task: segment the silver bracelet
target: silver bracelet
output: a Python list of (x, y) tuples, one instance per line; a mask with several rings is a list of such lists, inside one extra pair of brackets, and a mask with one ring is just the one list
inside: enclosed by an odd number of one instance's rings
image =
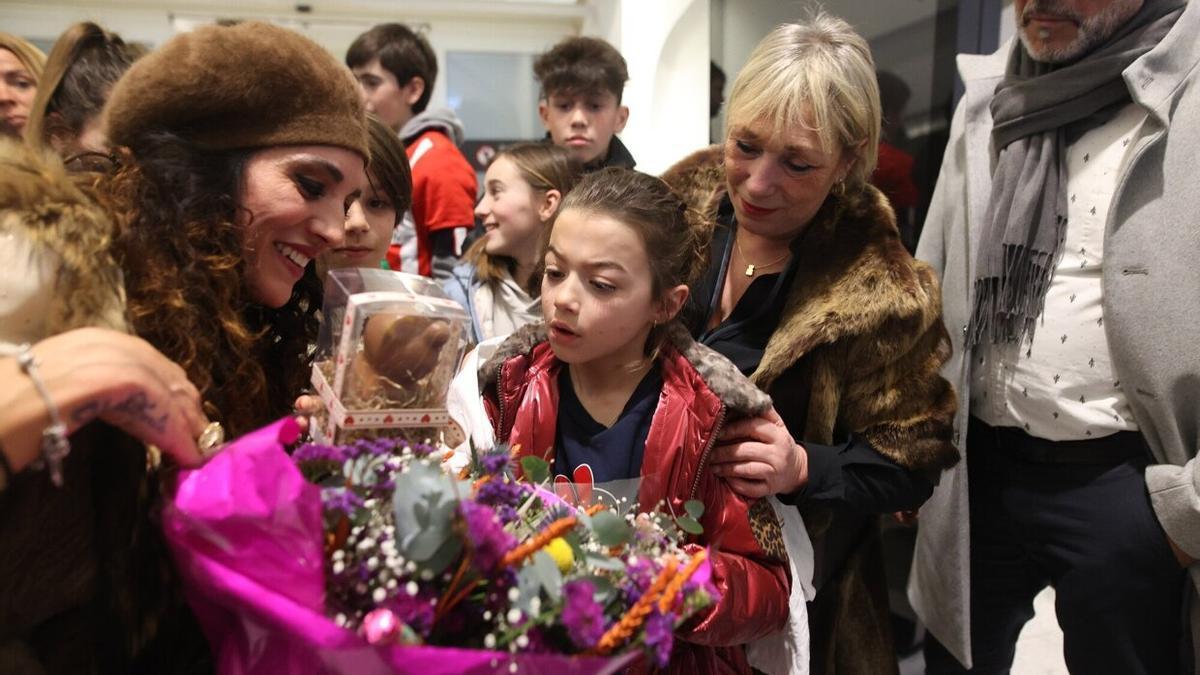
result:
[(34, 469), (48, 468), (52, 482), (57, 488), (63, 485), (62, 462), (70, 452), (70, 447), (66, 425), (62, 421), (59, 411), (39, 374), (37, 361), (32, 352), (30, 344), (22, 344), (15, 355), (21, 370), (30, 378), (47, 408), (51, 424), (42, 431), (41, 458), (31, 465)]

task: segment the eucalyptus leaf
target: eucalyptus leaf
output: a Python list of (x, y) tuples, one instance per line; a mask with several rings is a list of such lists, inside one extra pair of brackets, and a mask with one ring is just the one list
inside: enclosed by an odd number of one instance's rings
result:
[(538, 573), (533, 565), (525, 565), (518, 571), (517, 578), (518, 600), (512, 605), (527, 615), (532, 615), (532, 599), (539, 596), (541, 586)]
[(447, 538), (429, 559), (423, 564), (426, 568), (431, 570), (435, 574), (441, 574), (454, 563), (458, 560), (462, 553), (463, 545), (462, 541), (457, 537), (452, 536)]
[(544, 460), (536, 456), (528, 455), (521, 458), (520, 462), (523, 474), (525, 479), (536, 484), (540, 484), (548, 478), (549, 474), (549, 464)]
[(578, 536), (572, 533), (564, 536), (564, 539), (572, 549), (573, 556), (575, 560), (585, 560), (586, 554), (582, 547), (581, 542)]
[(616, 572), (623, 572), (625, 569), (625, 564), (618, 559), (595, 553), (587, 553), (585, 556), (586, 565), (591, 568)]
[(705, 510), (703, 502), (693, 499), (684, 503), (684, 509), (691, 518), (696, 520), (700, 520)]
[(676, 521), (680, 529), (690, 534), (696, 535), (700, 535), (704, 532), (703, 528), (697, 520), (689, 516), (681, 516)]
[(592, 518), (593, 531), (598, 542), (603, 546), (612, 547), (623, 545), (630, 541), (632, 530), (624, 520), (611, 511), (601, 511)]
[(608, 577), (596, 575), (585, 577), (585, 579), (591, 582), (595, 590), (594, 598), (602, 605), (606, 605), (611, 601), (616, 590), (615, 584)]
[(405, 554), (412, 560), (423, 563), (430, 560), (438, 551), (448, 539), (457, 539), (451, 531), (443, 530), (427, 529), (417, 533), (407, 544)]
[(537, 551), (532, 558), (532, 567), (539, 583), (550, 599), (556, 602), (561, 599), (563, 581), (562, 576), (557, 564), (551, 556), (544, 551)]
[[(405, 470), (395, 475), (395, 488), (393, 498), (393, 506), (395, 517), (396, 540), (401, 551), (408, 557), (414, 557), (410, 548), (421, 533), (431, 531), (437, 534), (429, 536), (452, 537), (454, 510), (457, 506), (459, 490), (455, 482), (437, 467), (425, 462), (415, 462)], [(440, 546), (440, 539), (437, 545), (430, 544), (427, 537), (421, 543), (421, 551), (430, 555)]]

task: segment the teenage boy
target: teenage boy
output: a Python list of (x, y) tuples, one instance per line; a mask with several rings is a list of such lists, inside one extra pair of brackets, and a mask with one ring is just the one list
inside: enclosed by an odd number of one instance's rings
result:
[(585, 172), (607, 167), (634, 168), (635, 160), (616, 134), (622, 131), (628, 119), (629, 109), (621, 103), (624, 86), (628, 78), (626, 62), (619, 52), (604, 40), (587, 37), (568, 37), (536, 59), (533, 68), (541, 87), (539, 114), (551, 142), (569, 150), (584, 166)]
[(465, 233), (473, 226), (477, 184), (475, 172), (457, 147), (464, 138), (463, 126), (450, 109), (427, 110), (438, 70), (435, 54), (424, 38), (401, 23), (379, 24), (358, 37), (349, 48), (345, 59), (360, 85), (360, 92), (367, 109), (398, 133), (405, 145), (412, 172), (413, 194), (412, 206), (395, 230), (387, 258), (391, 269), (431, 276), (444, 276), (454, 267)]

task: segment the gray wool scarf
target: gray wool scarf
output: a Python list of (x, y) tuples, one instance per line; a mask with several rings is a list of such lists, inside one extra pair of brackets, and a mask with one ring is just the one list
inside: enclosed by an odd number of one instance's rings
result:
[(1069, 134), (1078, 134), (1100, 123), (1131, 99), (1121, 72), (1162, 40), (1183, 10), (1187, 0), (1146, 0), (1141, 9), (1105, 43), (1076, 61), (1061, 66), (1034, 62), (1019, 39), (1015, 44), (1002, 81), (997, 87), (990, 105), (994, 125), (992, 135), (996, 157), (989, 207), (979, 250), (969, 345), (1020, 343), (1032, 338), (1065, 234), (1067, 210), (1065, 157)]

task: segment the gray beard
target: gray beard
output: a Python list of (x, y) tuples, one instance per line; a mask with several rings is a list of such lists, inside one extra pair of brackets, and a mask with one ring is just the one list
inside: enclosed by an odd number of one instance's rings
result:
[[(1084, 56), (1107, 41), (1125, 21), (1135, 14), (1144, 0), (1115, 0), (1100, 12), (1088, 18), (1081, 17), (1069, 8), (1062, 6), (1059, 0), (1031, 0), (1018, 20), (1018, 34), (1022, 43), (1029, 54), (1035, 61), (1057, 65), (1074, 61)], [(1026, 32), (1027, 16), (1038, 13), (1056, 14), (1072, 18), (1078, 25), (1078, 34), (1072, 42), (1060, 48), (1046, 48), (1029, 39)]]

